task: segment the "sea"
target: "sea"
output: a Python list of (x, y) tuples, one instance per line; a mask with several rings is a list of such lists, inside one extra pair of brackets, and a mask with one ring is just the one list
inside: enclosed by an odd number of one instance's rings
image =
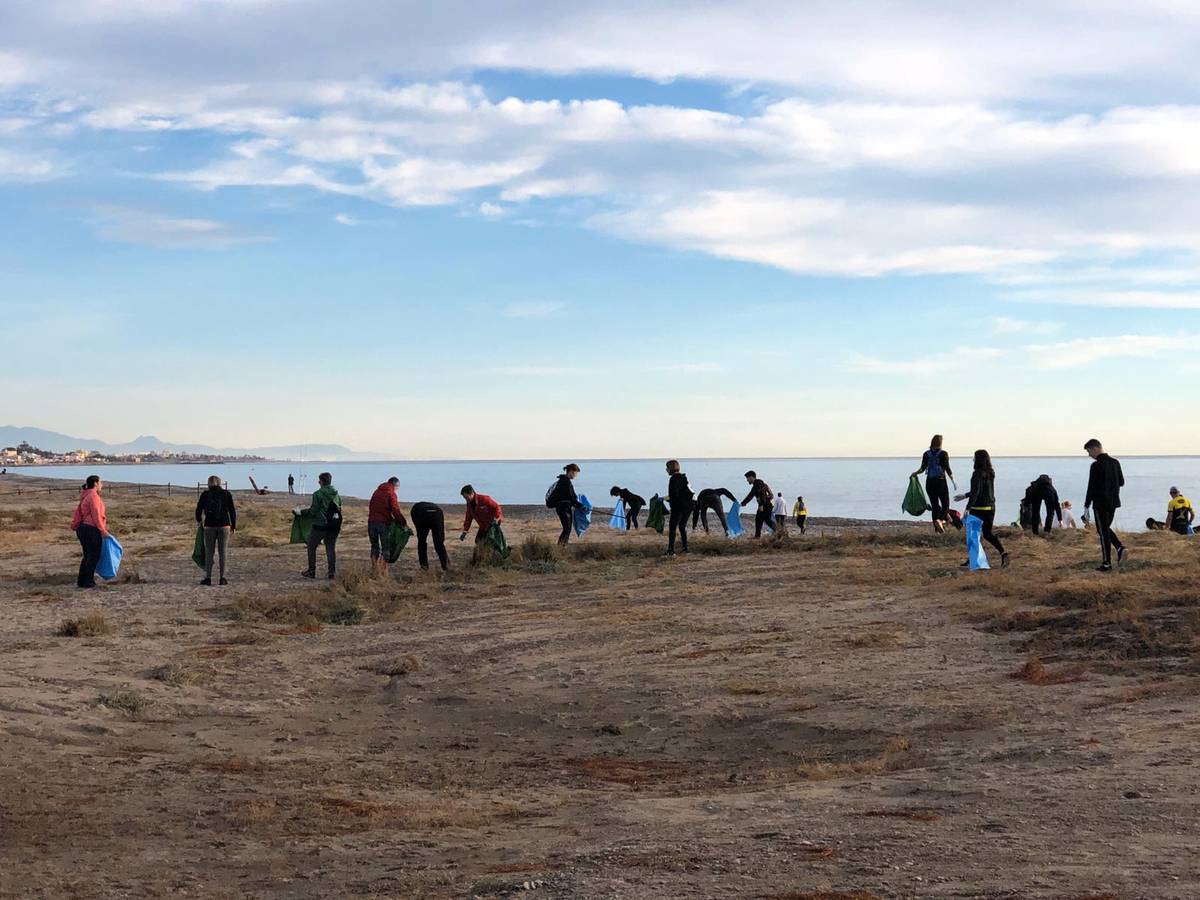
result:
[[(666, 493), (667, 478), (662, 459), (481, 461), (269, 462), (208, 464), (167, 464), (63, 466), (26, 466), (7, 469), (10, 476), (40, 476), (80, 480), (95, 472), (109, 481), (194, 487), (216, 473), (233, 489), (250, 489), (250, 479), (274, 493), (287, 491), (287, 474), (295, 475), (297, 495), (315, 491), (318, 472), (329, 471), (341, 494), (366, 499), (378, 484), (394, 475), (400, 479), (399, 494), (406, 501), (426, 500), (446, 504), (461, 503), (460, 488), (468, 483), (506, 505), (539, 504), (564, 463), (574, 461), (582, 468), (574, 486), (597, 507), (611, 506), (610, 488), (616, 484), (647, 497)], [(911, 519), (900, 510), (909, 475), (919, 464), (915, 458), (844, 458), (680, 459), (694, 490), (724, 486), (741, 499), (749, 489), (742, 474), (751, 468), (787, 499), (789, 510), (797, 494), (804, 496), (810, 515), (889, 520)], [(1124, 530), (1141, 530), (1147, 518), (1164, 519), (1171, 485), (1178, 486), (1185, 495), (1200, 494), (1200, 456), (1122, 457), (1126, 485), (1115, 524)], [(995, 459), (999, 525), (1016, 521), (1025, 488), (1040, 474), (1050, 474), (1063, 500), (1072, 500), (1077, 519), (1082, 512), (1090, 460), (1083, 454), (1077, 457), (1016, 457)], [(960, 490), (965, 491), (969, 482), (970, 458), (953, 460)]]

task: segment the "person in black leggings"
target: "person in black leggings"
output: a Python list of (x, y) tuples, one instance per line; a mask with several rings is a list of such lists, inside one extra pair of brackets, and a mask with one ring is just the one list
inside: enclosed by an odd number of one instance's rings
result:
[(680, 463), (676, 460), (669, 460), (666, 464), (666, 469), (669, 475), (668, 496), (670, 509), (668, 555), (675, 555), (676, 534), (678, 530), (682, 553), (688, 552), (687, 521), (692, 511), (694, 496), (685, 474), (680, 471)]
[(445, 529), (444, 512), (438, 505), (425, 501), (413, 504), (410, 517), (415, 529), (418, 542), (418, 556), (420, 568), (429, 569), (427, 539), (432, 535), (434, 548), (443, 571), (448, 568), (448, 559), (445, 543)]
[[(995, 473), (987, 450), (976, 450), (969, 494), (956, 495), (956, 500), (960, 501), (966, 498), (968, 513), (982, 520), (982, 539), (991, 544), (1001, 555), (1001, 568), (1007, 567), (1011, 559), (993, 530), (995, 515)], [(969, 566), (969, 559), (963, 566)]]
[(692, 513), (691, 527), (694, 531), (698, 522), (702, 524), (705, 534), (709, 533), (707, 518), (708, 511), (714, 512), (717, 521), (728, 536), (728, 528), (721, 500), (722, 496), (726, 497), (732, 502), (736, 502), (737, 498), (726, 488), (713, 489), (709, 488), (699, 492)]
[(931, 517), (934, 529), (939, 533), (944, 533), (950, 502), (949, 489), (946, 478), (953, 480), (948, 454), (942, 447), (943, 435), (937, 434), (932, 437), (930, 447), (922, 456), (920, 468), (913, 473), (913, 477), (926, 473), (925, 487), (931, 510)]
[(624, 488), (613, 486), (610, 491), (610, 496), (620, 499), (625, 503), (626, 511), (626, 530), (639, 529), (638, 515), (646, 503), (644, 498)]
[(574, 525), (574, 511), (581, 505), (578, 499), (572, 482), (581, 469), (578, 465), (571, 463), (564, 467), (563, 472), (549, 490), (546, 497), (546, 506), (554, 508), (563, 527), (558, 540), (560, 546), (568, 545)]

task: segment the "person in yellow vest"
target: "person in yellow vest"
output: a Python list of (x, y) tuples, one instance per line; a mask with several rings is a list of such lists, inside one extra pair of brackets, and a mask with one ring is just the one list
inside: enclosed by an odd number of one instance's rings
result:
[(1195, 517), (1195, 513), (1191, 503), (1174, 485), (1170, 490), (1171, 499), (1168, 504), (1166, 521), (1170, 530), (1183, 535), (1189, 534)]
[(806, 527), (806, 521), (808, 513), (803, 496), (798, 496), (793, 506), (792, 512), (797, 526), (801, 534), (805, 533)]

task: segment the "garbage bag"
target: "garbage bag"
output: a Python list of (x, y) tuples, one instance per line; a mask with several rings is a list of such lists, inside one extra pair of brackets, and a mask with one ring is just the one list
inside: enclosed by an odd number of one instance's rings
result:
[(205, 568), (206, 556), (203, 527), (201, 524), (197, 526), (193, 552), (191, 558), (196, 565), (201, 568)]
[(725, 515), (728, 530), (730, 537), (739, 537), (743, 532), (743, 528), (741, 522), (741, 511), (740, 504), (734, 500)]
[(110, 534), (104, 538), (101, 550), (100, 559), (96, 567), (95, 574), (104, 579), (112, 579), (116, 577), (123, 555), (123, 548), (117, 539)]
[(662, 534), (666, 524), (666, 516), (667, 512), (665, 503), (659, 495), (655, 494), (649, 502), (646, 523), (648, 527)]
[(625, 503), (619, 498), (609, 521), (609, 526), (614, 529), (621, 530), (626, 530), (627, 524), (627, 515)]
[(985, 551), (982, 546), (982, 521), (979, 517), (969, 514), (964, 518), (969, 566), (971, 571), (990, 568)]
[(306, 544), (313, 525), (313, 519), (308, 510), (299, 511), (293, 510), (293, 518), (289, 544)]
[(576, 536), (582, 536), (591, 524), (593, 506), (586, 495), (580, 494), (578, 500), (581, 505), (574, 510), (573, 519), (573, 525)]
[(493, 548), (502, 559), (507, 559), (511, 553), (511, 549), (508, 545), (505, 536), (498, 523), (493, 523), (487, 530), (484, 538), (484, 542)]
[(910, 515), (919, 517), (931, 509), (918, 477), (914, 475), (910, 477), (909, 484), (902, 505), (902, 511)]
[(411, 529), (401, 526), (399, 522), (391, 521), (388, 532), (388, 544), (389, 552), (387, 560), (389, 564), (394, 563), (398, 560), (409, 539), (414, 533)]

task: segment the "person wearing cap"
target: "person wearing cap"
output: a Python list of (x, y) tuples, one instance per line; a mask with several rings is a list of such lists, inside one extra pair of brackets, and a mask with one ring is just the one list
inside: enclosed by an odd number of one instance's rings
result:
[(1169, 491), (1171, 498), (1168, 504), (1166, 521), (1171, 531), (1179, 534), (1186, 535), (1190, 533), (1191, 526), (1195, 519), (1195, 513), (1191, 503), (1176, 487), (1172, 486)]

